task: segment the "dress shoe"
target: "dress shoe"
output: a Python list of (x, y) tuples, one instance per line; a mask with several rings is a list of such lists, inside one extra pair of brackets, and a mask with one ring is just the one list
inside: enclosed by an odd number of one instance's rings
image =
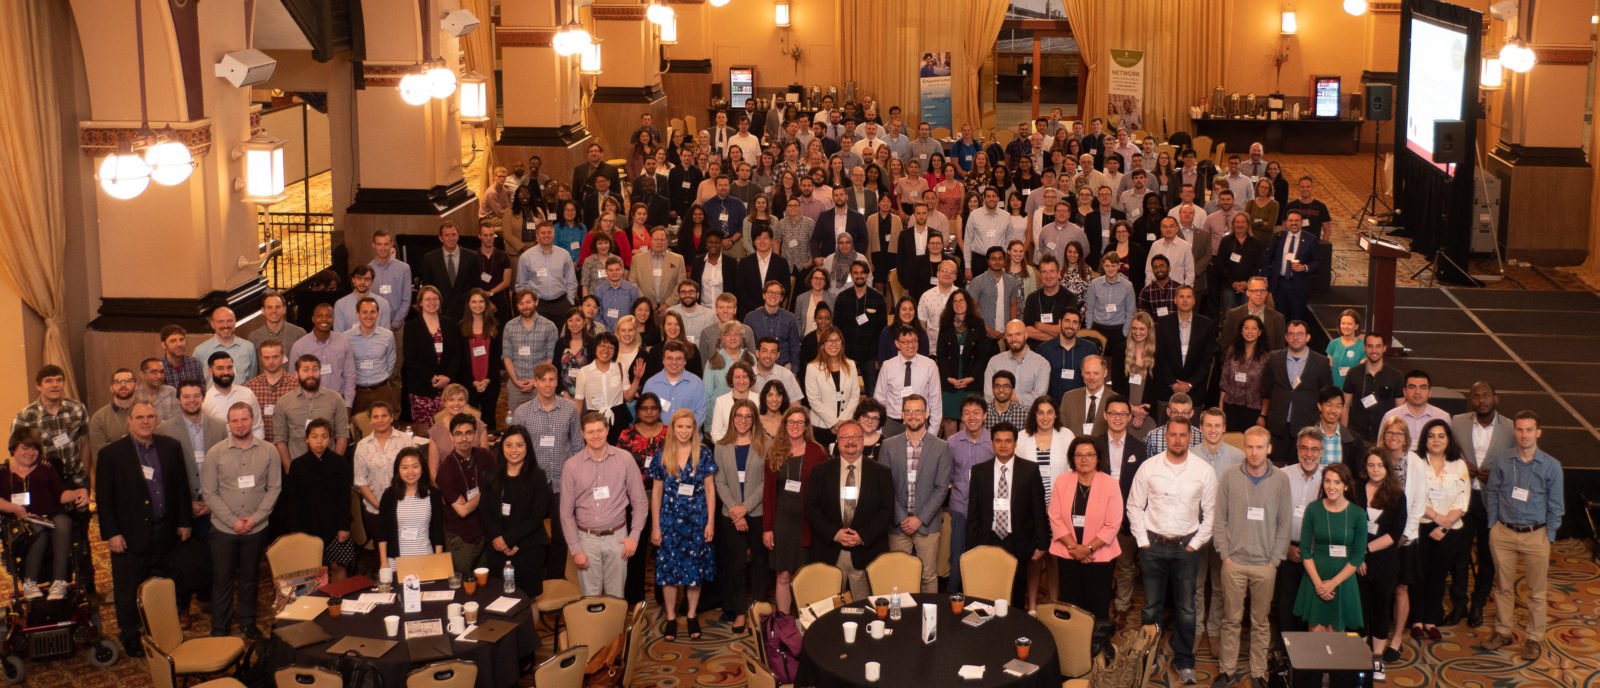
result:
[(1430, 627), (1426, 629), (1426, 634), (1431, 641), (1438, 641), (1442, 640), (1442, 633), (1438, 627)]
[(1482, 626), (1484, 621), (1483, 609), (1481, 605), (1470, 608), (1467, 617), (1467, 624), (1473, 628), (1478, 628)]
[(122, 643), (124, 656), (131, 659), (139, 659), (145, 657), (145, 652), (140, 642), (136, 641), (125, 641)]
[(1234, 679), (1229, 673), (1221, 673), (1215, 680), (1210, 688), (1231, 688), (1234, 684)]
[(1541, 642), (1529, 639), (1525, 641), (1521, 655), (1522, 659), (1530, 662), (1536, 661), (1541, 657), (1542, 651)]
[(1426, 637), (1426, 633), (1422, 626), (1418, 625), (1413, 625), (1410, 630), (1411, 639), (1420, 641)]
[(1483, 650), (1492, 651), (1498, 651), (1514, 643), (1514, 639), (1509, 636), (1496, 632), (1483, 642), (1481, 646)]
[(1462, 611), (1462, 606), (1457, 605), (1443, 618), (1441, 625), (1446, 626), (1454, 626), (1460, 623), (1465, 616)]

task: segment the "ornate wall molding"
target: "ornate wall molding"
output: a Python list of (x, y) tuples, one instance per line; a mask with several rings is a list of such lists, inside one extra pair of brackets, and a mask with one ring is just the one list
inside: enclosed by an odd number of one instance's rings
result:
[[(124, 141), (133, 141), (140, 133), (142, 125), (135, 123), (82, 122), (79, 128), (79, 147), (84, 154), (94, 157), (110, 154)], [(178, 140), (187, 145), (195, 159), (207, 154), (212, 144), (211, 125), (209, 119), (193, 122), (170, 124), (176, 132)], [(259, 127), (259, 113), (254, 113), (251, 118), (252, 130)], [(162, 123), (152, 123), (151, 127), (159, 131), (169, 125)]]
[(496, 37), (498, 44), (502, 47), (550, 47), (558, 29), (554, 27), (508, 27), (502, 26), (496, 28)]
[(597, 21), (646, 21), (646, 7), (642, 5), (595, 5), (590, 8), (593, 19)]

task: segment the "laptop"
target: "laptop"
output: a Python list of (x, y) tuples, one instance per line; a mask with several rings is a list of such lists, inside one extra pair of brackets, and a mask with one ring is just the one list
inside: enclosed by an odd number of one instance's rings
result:
[(331, 640), (332, 636), (316, 622), (300, 622), (275, 629), (273, 634), (293, 648), (300, 649), (315, 644)]
[(465, 637), (471, 640), (493, 643), (498, 641), (506, 635), (517, 628), (517, 624), (512, 622), (498, 619), (485, 619), (480, 617), (478, 627)]
[(397, 645), (397, 641), (354, 636), (346, 636), (326, 650), (329, 654), (342, 655), (352, 652), (369, 659), (376, 659), (381, 657)]
[(434, 661), (449, 658), (453, 656), (450, 640), (445, 634), (412, 638), (405, 640), (412, 663)]

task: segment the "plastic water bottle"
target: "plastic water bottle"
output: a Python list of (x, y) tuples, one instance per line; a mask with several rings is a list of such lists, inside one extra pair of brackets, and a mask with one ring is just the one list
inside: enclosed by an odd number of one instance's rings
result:
[(516, 591), (515, 576), (515, 570), (511, 562), (508, 560), (503, 569), (503, 592), (506, 594), (512, 594)]
[(900, 594), (896, 586), (892, 591), (890, 599), (890, 621), (897, 621), (901, 619), (902, 615)]

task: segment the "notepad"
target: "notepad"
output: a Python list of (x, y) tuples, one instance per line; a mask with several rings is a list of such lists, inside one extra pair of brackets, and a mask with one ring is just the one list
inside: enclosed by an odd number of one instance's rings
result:
[(1030, 675), (1040, 669), (1037, 665), (1018, 659), (1014, 659), (1003, 665), (1003, 670), (1010, 675), (1020, 677)]
[(442, 620), (438, 619), (426, 619), (406, 622), (404, 626), (404, 638), (410, 639), (442, 635), (444, 631)]
[[(911, 594), (901, 594), (899, 607), (903, 609), (911, 609), (916, 608), (918, 604)], [(877, 595), (868, 597), (868, 607), (875, 607), (879, 600), (883, 600), (887, 602), (892, 602), (892, 595)]]
[(371, 602), (375, 604), (381, 605), (394, 603), (396, 599), (396, 593), (386, 593), (368, 592), (360, 595), (357, 601), (362, 602)]
[(421, 598), (423, 602), (450, 602), (454, 601), (456, 595), (455, 591), (448, 590), (444, 591), (422, 591)]
[(982, 665), (963, 665), (958, 671), (958, 675), (965, 680), (981, 680), (984, 678), (986, 667)]
[(521, 602), (515, 598), (507, 596), (501, 596), (493, 602), (484, 607), (485, 611), (498, 614), (508, 614)]
[(351, 600), (342, 603), (342, 609), (343, 613), (356, 614), (365, 614), (370, 612), (379, 606), (377, 602), (368, 600)]

